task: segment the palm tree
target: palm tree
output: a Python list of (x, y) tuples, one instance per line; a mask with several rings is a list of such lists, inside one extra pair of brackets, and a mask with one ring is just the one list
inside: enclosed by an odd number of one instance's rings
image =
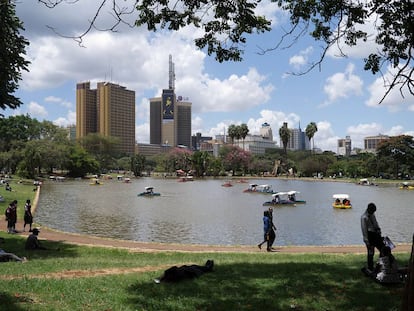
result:
[(240, 135), (243, 140), (243, 150), (245, 150), (244, 141), (246, 137), (249, 132), (249, 130), (246, 124), (244, 124), (244, 123), (240, 125), (239, 128)]
[(234, 138), (236, 138), (238, 134), (237, 133), (237, 129), (236, 125), (232, 124), (230, 126), (229, 124), (228, 131), (228, 135), (231, 139), (232, 140), (232, 144), (234, 144)]
[(282, 142), (285, 155), (286, 157), (287, 153), (287, 146), (290, 136), (290, 130), (289, 130), (286, 122), (284, 122), (282, 127), (279, 130), (279, 134), (281, 141)]
[(310, 141), (311, 139), (312, 141), (312, 153), (314, 150), (314, 138), (313, 140), (314, 135), (318, 130), (317, 126), (315, 122), (310, 122), (307, 126), (305, 131), (306, 135)]

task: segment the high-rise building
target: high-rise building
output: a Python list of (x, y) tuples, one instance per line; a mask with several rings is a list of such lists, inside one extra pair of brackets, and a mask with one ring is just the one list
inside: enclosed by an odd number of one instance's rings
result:
[(162, 97), (150, 98), (150, 144), (168, 145), (173, 147), (178, 146), (189, 148), (191, 148), (191, 119), (192, 113), (191, 111), (192, 103), (184, 100), (181, 96), (177, 97), (175, 93), (174, 86), (175, 73), (174, 72), (174, 66), (170, 55), (169, 64), (169, 89), (164, 89), (161, 96)]
[(310, 150), (310, 143), (309, 139), (306, 135), (301, 129), (299, 123), (299, 128), (293, 129), (289, 129), (290, 133), (289, 141), (288, 142), (287, 149), (292, 150)]
[(338, 143), (337, 152), (338, 155), (349, 156), (351, 155), (352, 146), (351, 145), (351, 140), (350, 136), (346, 136), (346, 138), (344, 139), (338, 139)]
[(77, 124), (76, 137), (81, 138), (90, 133), (97, 133), (104, 136), (117, 138), (119, 142), (115, 147), (118, 152), (130, 155), (135, 154), (135, 92), (119, 85), (107, 82), (101, 82), (97, 83), (97, 89), (91, 91), (89, 82), (77, 84)]
[(90, 82), (85, 82), (83, 83), (78, 83), (76, 93), (76, 138), (81, 138), (86, 136), (90, 133), (97, 133), (97, 108), (96, 89), (92, 90), (90, 88)]
[(380, 134), (376, 136), (372, 136), (366, 137), (364, 139), (364, 151), (367, 152), (376, 153), (379, 143), (385, 140), (389, 140), (389, 136), (387, 135)]

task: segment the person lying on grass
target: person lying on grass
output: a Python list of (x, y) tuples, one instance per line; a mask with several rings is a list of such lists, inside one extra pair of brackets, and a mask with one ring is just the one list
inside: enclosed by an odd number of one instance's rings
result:
[(176, 282), (181, 281), (187, 279), (193, 279), (207, 272), (211, 272), (213, 270), (214, 262), (213, 260), (207, 260), (204, 266), (198, 265), (185, 265), (178, 267), (174, 266), (164, 271), (164, 273), (161, 277), (154, 280), (155, 283), (168, 282)]
[[(23, 262), (27, 261), (26, 257), (19, 257), (16, 255), (12, 253), (7, 252), (4, 250), (0, 248), (0, 262), (6, 262), (10, 261)], [(0, 238), (0, 244), (4, 243), (4, 238)]]

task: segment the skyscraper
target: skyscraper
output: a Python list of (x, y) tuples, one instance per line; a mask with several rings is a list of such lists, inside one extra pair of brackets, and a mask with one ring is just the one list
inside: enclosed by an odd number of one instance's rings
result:
[(153, 98), (150, 99), (150, 144), (156, 144), (174, 146), (184, 146), (191, 149), (191, 102), (185, 101), (180, 96), (177, 98), (174, 88), (174, 84), (175, 74), (171, 56), (170, 54), (169, 63), (169, 88), (163, 90), (161, 97)]
[(91, 91), (89, 82), (77, 83), (77, 128), (76, 133), (77, 138), (81, 138), (90, 133), (97, 133), (104, 136), (118, 138), (119, 142), (116, 146), (116, 151), (130, 155), (135, 154), (135, 92), (127, 89), (119, 85), (107, 82), (101, 82), (97, 83), (97, 89)]

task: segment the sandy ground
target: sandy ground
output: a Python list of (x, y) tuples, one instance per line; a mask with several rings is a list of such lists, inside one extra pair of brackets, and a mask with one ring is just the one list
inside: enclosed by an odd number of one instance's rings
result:
[[(143, 252), (170, 251), (195, 252), (247, 252), (245, 253), (260, 252), (267, 253), (265, 247), (260, 250), (256, 245), (236, 245), (230, 246), (208, 245), (182, 244), (158, 243), (142, 242), (104, 238), (87, 235), (75, 234), (63, 232), (44, 227), (41, 227), (41, 231), (39, 235), (39, 239), (44, 239), (52, 241), (56, 241), (73, 244), (95, 246), (119, 248), (126, 248), (132, 251)], [(274, 253), (363, 253), (367, 253), (364, 245), (313, 246), (277, 246), (277, 239), (274, 246)], [(405, 244), (398, 244), (393, 252), (411, 252), (411, 243)], [(32, 209), (34, 217), (40, 192), (39, 187), (32, 204)], [(0, 223), (0, 230), (7, 231), (7, 222), (3, 219)], [(19, 231), (23, 230), (23, 224), (22, 219), (18, 220), (16, 228)], [(19, 235), (27, 236), (30, 232), (20, 232)]]

